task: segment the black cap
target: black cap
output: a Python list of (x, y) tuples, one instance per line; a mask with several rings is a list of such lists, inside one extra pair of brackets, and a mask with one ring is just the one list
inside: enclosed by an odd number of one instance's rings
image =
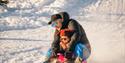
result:
[(54, 21), (58, 19), (62, 19), (61, 15), (59, 14), (55, 14), (51, 16), (51, 19), (48, 23), (49, 25)]

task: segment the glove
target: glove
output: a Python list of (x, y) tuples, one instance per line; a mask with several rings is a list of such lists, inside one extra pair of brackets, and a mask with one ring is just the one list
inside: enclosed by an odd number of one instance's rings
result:
[(58, 55), (56, 54), (60, 52), (61, 51), (57, 48), (52, 48), (52, 56), (56, 57)]
[(57, 56), (56, 52), (52, 52), (51, 58), (52, 57), (56, 57)]

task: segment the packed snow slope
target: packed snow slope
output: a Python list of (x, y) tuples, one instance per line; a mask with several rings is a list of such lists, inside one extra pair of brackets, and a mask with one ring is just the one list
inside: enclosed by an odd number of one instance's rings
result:
[(84, 28), (91, 45), (92, 49), (92, 53), (88, 60), (87, 59), (88, 63), (125, 63), (125, 14), (125, 0), (8, 0), (11, 2), (6, 6), (8, 6), (7, 10), (0, 6), (0, 63), (43, 63), (46, 52), (50, 46), (53, 40), (53, 37), (54, 29), (46, 23), (50, 20), (50, 16), (53, 14), (64, 11), (68, 12), (70, 15), (70, 17), (76, 19), (83, 27)]

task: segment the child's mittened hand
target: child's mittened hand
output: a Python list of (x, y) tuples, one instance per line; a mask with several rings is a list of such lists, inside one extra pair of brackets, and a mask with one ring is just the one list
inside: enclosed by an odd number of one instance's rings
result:
[(67, 42), (66, 47), (69, 48), (69, 43), (68, 44)]
[(61, 42), (60, 41), (60, 45), (65, 51), (67, 49), (66, 44), (65, 44)]

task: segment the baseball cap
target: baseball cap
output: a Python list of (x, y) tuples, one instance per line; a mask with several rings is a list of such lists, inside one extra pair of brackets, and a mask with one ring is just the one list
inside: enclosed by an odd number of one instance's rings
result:
[(62, 19), (61, 15), (59, 14), (55, 14), (51, 16), (51, 19), (48, 23), (49, 25), (53, 23), (52, 22), (58, 19)]

